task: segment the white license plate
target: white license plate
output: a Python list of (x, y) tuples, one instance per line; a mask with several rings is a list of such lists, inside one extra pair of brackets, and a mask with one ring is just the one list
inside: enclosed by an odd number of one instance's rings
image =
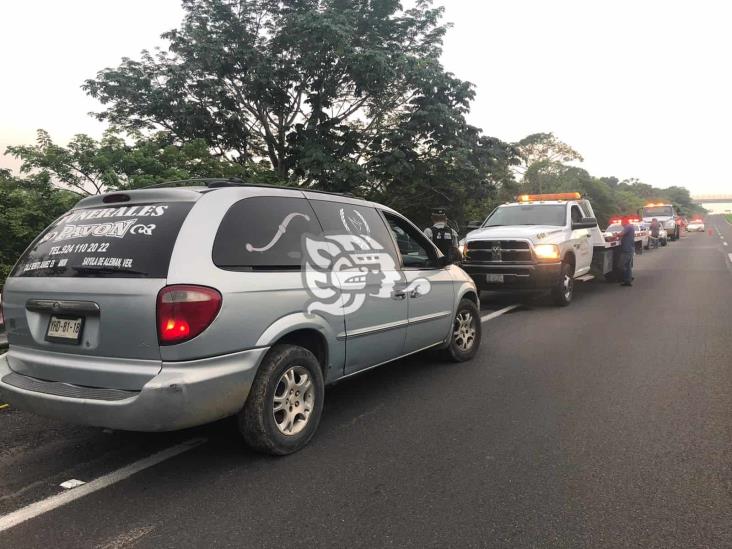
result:
[(52, 315), (49, 322), (46, 337), (49, 341), (54, 341), (70, 343), (79, 343), (83, 326), (83, 317), (58, 317)]
[(486, 282), (489, 283), (503, 283), (504, 281), (504, 275), (502, 274), (486, 274)]

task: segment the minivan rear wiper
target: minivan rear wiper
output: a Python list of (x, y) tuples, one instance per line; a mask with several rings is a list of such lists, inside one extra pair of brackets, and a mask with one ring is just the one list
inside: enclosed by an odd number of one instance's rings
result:
[(78, 274), (126, 274), (147, 276), (147, 273), (131, 269), (97, 266), (78, 266), (74, 267), (70, 267)]

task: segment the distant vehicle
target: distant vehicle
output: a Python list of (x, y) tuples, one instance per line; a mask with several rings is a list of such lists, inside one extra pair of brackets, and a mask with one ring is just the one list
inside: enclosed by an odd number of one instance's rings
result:
[(325, 384), (428, 348), (439, 349), (452, 361), (470, 361), (480, 346), (481, 330), (478, 293), (471, 278), (433, 245), (416, 226), (391, 208), (347, 196), (215, 179), (178, 182), (166, 186), (87, 197), (43, 232), (21, 257), (4, 286), (3, 303), (9, 326), (9, 352), (0, 356), (0, 396), (13, 407), (75, 423), (135, 431), (170, 431), (194, 426), (236, 415), (243, 439), (257, 451), (281, 455), (301, 449), (315, 433), (323, 409)]
[(672, 240), (677, 240), (680, 236), (680, 224), (677, 224), (677, 217), (673, 205), (661, 203), (650, 203), (639, 210), (639, 215), (643, 222), (650, 224), (653, 218), (656, 218), (668, 234), (668, 239)]
[(699, 219), (694, 219), (687, 225), (686, 230), (689, 232), (705, 232), (705, 225), (703, 220)]
[[(650, 231), (649, 224), (642, 223), (638, 218), (631, 218), (629, 222), (635, 226), (635, 244), (637, 253), (642, 253), (643, 249), (649, 249)], [(615, 240), (619, 240), (623, 229), (622, 218), (612, 218), (609, 225), (603, 234), (607, 243)]]

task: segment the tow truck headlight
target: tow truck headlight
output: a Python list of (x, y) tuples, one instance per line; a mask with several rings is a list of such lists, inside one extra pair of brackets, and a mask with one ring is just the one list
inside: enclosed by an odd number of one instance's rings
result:
[(553, 244), (539, 244), (534, 247), (534, 252), (537, 258), (541, 260), (557, 260), (560, 258), (559, 247)]

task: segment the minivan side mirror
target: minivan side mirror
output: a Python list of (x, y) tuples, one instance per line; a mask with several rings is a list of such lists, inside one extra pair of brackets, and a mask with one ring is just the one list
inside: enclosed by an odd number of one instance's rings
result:
[(592, 217), (586, 217), (578, 221), (571, 224), (571, 230), (583, 229), (587, 229), (597, 227), (598, 223), (596, 218)]
[(447, 254), (437, 258), (437, 266), (440, 268), (444, 268), (450, 265), (457, 263), (461, 260), (461, 253), (457, 247), (450, 247)]

